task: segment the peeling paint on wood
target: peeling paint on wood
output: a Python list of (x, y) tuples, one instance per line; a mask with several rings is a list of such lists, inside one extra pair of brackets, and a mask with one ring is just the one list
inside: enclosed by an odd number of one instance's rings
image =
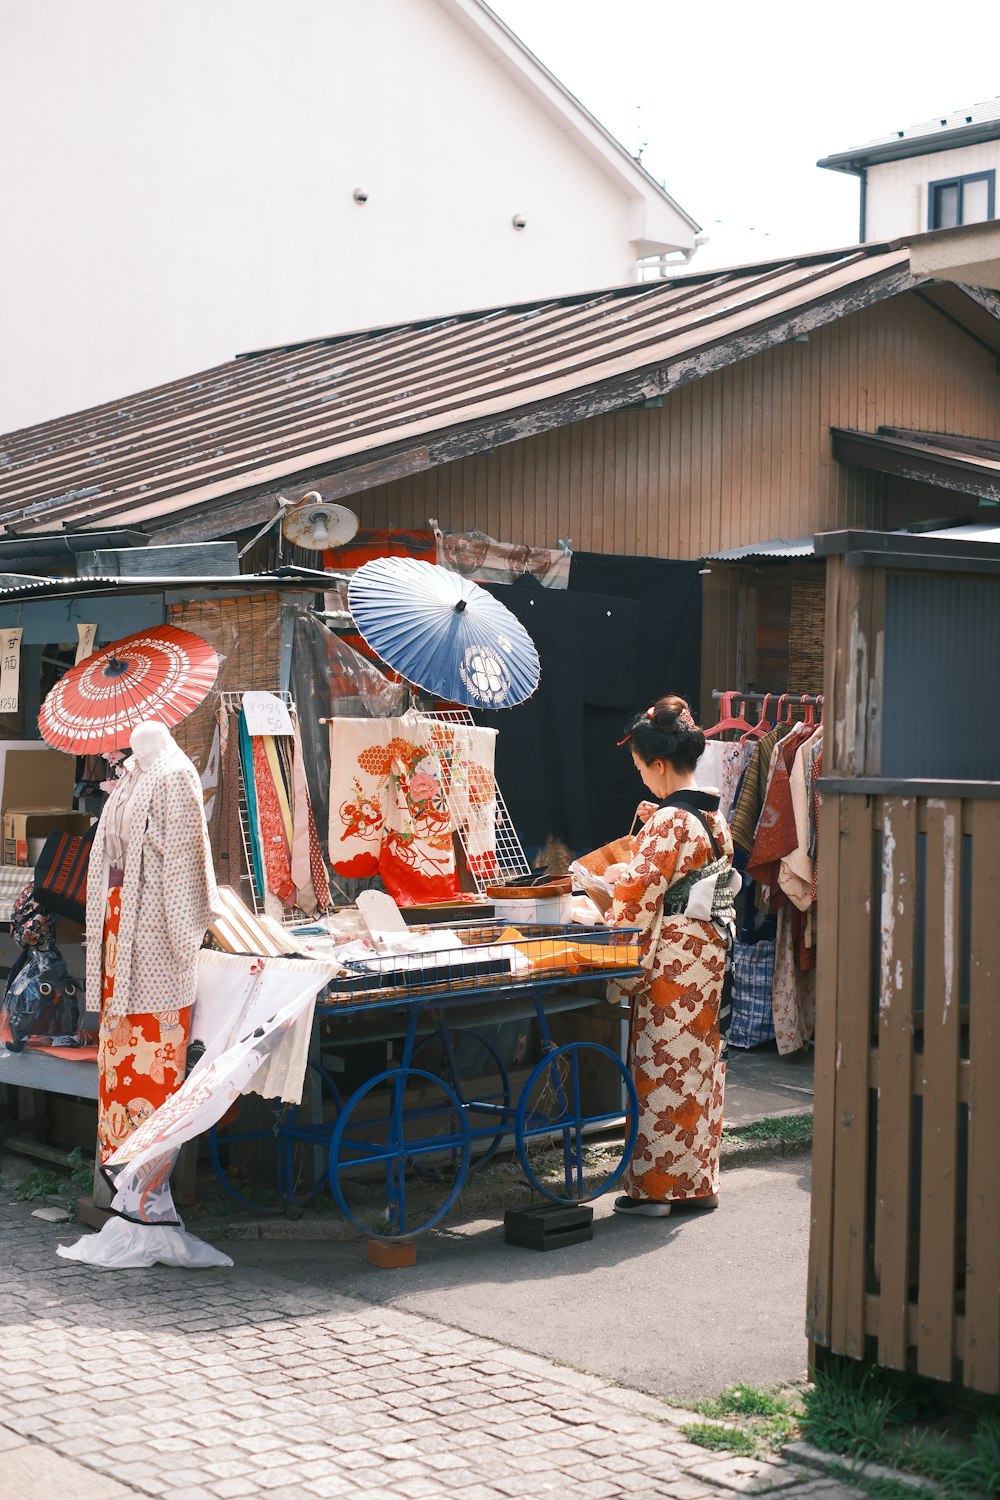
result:
[(947, 1024), (948, 1014), (954, 995), (955, 918), (957, 873), (956, 864), (956, 820), (953, 814), (944, 816), (942, 847), (944, 902), (943, 920), (944, 938), (944, 1002), (942, 1018), (942, 1025)]
[(892, 971), (894, 952), (894, 926), (893, 893), (895, 882), (894, 859), (896, 844), (892, 829), (891, 814), (887, 808), (883, 816), (882, 835), (882, 879), (880, 937), (880, 970), (881, 978), (879, 998), (879, 1013), (884, 1013), (891, 1003)]

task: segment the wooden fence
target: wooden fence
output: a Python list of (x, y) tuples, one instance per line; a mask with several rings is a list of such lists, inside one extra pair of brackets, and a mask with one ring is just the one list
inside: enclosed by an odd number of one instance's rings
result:
[(874, 1352), (879, 1364), (963, 1383), (981, 1392), (1000, 1392), (1000, 783), (903, 782), (840, 778), (823, 781), (819, 828), (821, 956), (818, 971), (813, 1193), (807, 1326), (814, 1346), (857, 1357)]

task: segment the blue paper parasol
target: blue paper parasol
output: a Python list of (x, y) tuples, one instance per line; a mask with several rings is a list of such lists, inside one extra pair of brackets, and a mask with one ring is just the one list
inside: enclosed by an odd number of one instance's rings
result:
[(402, 556), (369, 561), (355, 573), (348, 587), (348, 603), (358, 630), (380, 659), (410, 683), (439, 698), (481, 710), (513, 707), (529, 698), (538, 685), (540, 670), (536, 647), (520, 622), (488, 592), (457, 574), (430, 563)]

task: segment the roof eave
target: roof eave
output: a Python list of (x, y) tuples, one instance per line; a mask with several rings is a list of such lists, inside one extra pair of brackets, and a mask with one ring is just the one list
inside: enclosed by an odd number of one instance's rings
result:
[[(668, 207), (690, 231), (690, 243), (678, 245), (674, 239), (665, 242), (664, 249), (694, 248), (693, 238), (702, 227), (559, 80), (483, 0), (438, 0), (439, 4), (477, 36), (483, 46), (507, 72), (511, 73), (543, 109), (560, 120), (566, 132), (575, 134), (586, 153), (633, 198), (645, 201), (653, 210)], [(656, 236), (643, 237), (657, 241)]]
[(880, 142), (831, 155), (818, 161), (817, 167), (859, 175), (872, 166), (916, 156), (920, 156), (983, 143), (1000, 138), (1000, 119), (965, 126), (917, 137), (905, 137), (894, 141)]

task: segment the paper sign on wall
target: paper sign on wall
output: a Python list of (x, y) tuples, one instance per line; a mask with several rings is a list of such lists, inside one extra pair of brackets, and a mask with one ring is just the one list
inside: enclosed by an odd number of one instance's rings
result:
[(267, 692), (256, 691), (243, 693), (242, 704), (248, 735), (253, 736), (272, 736), (291, 735), (293, 731), (291, 719), (287, 705), (278, 696)]
[(14, 627), (3, 630), (0, 640), (0, 713), (14, 713), (19, 707), (21, 642), (23, 627)]
[(96, 639), (97, 627), (96, 623), (91, 624), (77, 623), (78, 645), (74, 664), (78, 664), (93, 654)]

